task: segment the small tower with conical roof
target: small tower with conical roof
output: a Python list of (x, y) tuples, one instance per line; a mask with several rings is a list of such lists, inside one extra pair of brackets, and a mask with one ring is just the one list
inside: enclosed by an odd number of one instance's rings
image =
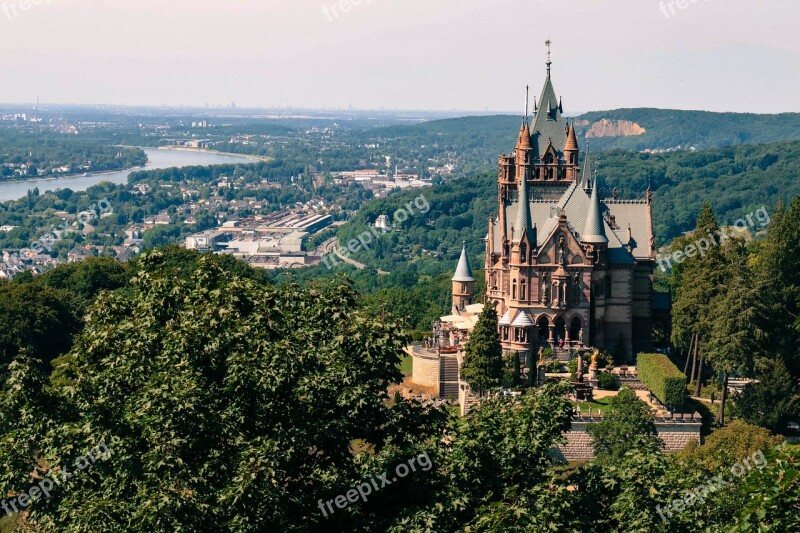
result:
[(452, 282), (453, 314), (457, 314), (464, 310), (467, 305), (473, 304), (475, 284), (475, 280), (470, 266), (466, 249), (466, 244), (464, 241), (461, 254)]
[(605, 231), (605, 223), (603, 218), (601, 204), (599, 196), (599, 179), (595, 177), (591, 193), (589, 208), (583, 232), (581, 235), (581, 241), (589, 247), (589, 253), (593, 257), (595, 264), (600, 265), (605, 264), (605, 253), (607, 249), (609, 241)]
[(566, 169), (568, 181), (575, 181), (577, 174), (579, 155), (579, 149), (573, 122), (571, 122), (568, 127), (567, 132), (567, 140), (564, 149), (564, 157), (567, 169)]

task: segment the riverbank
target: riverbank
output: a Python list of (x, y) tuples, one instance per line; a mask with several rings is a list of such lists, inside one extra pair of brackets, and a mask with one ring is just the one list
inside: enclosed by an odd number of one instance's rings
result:
[(274, 158), (263, 156), (248, 154), (243, 154), (196, 148), (191, 147), (173, 146), (161, 146), (156, 148), (159, 150), (166, 150), (184, 152), (189, 152), (213, 154), (225, 156), (232, 156), (255, 160), (257, 161), (270, 162), (274, 161)]
[(121, 172), (132, 172), (146, 168), (142, 166), (134, 166), (132, 167), (122, 168), (114, 170), (98, 171), (75, 173), (69, 173), (54, 175), (40, 176), (20, 178), (0, 178), (0, 183), (21, 183), (35, 181), (40, 181), (44, 182), (53, 181), (57, 181), (63, 179), (94, 176), (99, 176), (113, 174)]
[(254, 164), (262, 160), (256, 157), (201, 150), (171, 149), (147, 148), (141, 147), (147, 156), (147, 162), (144, 167), (138, 166), (123, 170), (81, 174), (74, 174), (67, 176), (50, 176), (43, 178), (30, 178), (19, 180), (0, 180), (0, 202), (24, 198), (29, 190), (38, 188), (41, 194), (51, 191), (68, 188), (75, 192), (82, 191), (101, 182), (106, 181), (116, 184), (122, 184), (127, 183), (128, 177), (132, 172), (157, 170), (169, 168), (178, 168), (190, 166), (208, 166), (228, 164)]

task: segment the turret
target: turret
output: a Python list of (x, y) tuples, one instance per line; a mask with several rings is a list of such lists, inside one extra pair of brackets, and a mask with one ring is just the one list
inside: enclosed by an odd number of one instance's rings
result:
[(462, 247), (462, 251), (452, 282), (453, 314), (457, 314), (473, 303), (475, 281), (469, 262), (466, 250), (466, 242)]
[(596, 178), (591, 195), (589, 209), (584, 230), (581, 238), (582, 242), (589, 244), (594, 244), (599, 245), (608, 243), (608, 239), (604, 230), (604, 224), (599, 196), (599, 180)]
[(578, 159), (578, 154), (579, 150), (573, 123), (571, 123), (567, 130), (567, 140), (564, 149), (564, 157), (568, 165), (577, 165)]

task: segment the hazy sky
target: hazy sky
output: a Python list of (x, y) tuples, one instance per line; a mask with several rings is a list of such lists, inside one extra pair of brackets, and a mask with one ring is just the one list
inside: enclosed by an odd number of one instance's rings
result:
[(0, 0), (0, 102), (49, 102), (72, 103), (203, 105), (273, 106), (483, 110), (522, 111), (526, 82), (538, 96), (544, 78), (545, 40), (550, 32), (553, 40), (553, 79), (567, 112), (646, 106), (668, 108), (763, 112), (800, 111), (800, 2), (793, 0), (414, 0)]

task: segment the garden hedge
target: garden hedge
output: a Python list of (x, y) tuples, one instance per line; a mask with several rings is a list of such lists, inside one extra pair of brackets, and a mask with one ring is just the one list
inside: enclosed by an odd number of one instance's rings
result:
[(653, 354), (642, 354), (637, 355), (637, 368), (639, 380), (666, 406), (678, 408), (684, 406), (688, 400), (687, 387), (687, 378), (665, 355), (657, 353)]

